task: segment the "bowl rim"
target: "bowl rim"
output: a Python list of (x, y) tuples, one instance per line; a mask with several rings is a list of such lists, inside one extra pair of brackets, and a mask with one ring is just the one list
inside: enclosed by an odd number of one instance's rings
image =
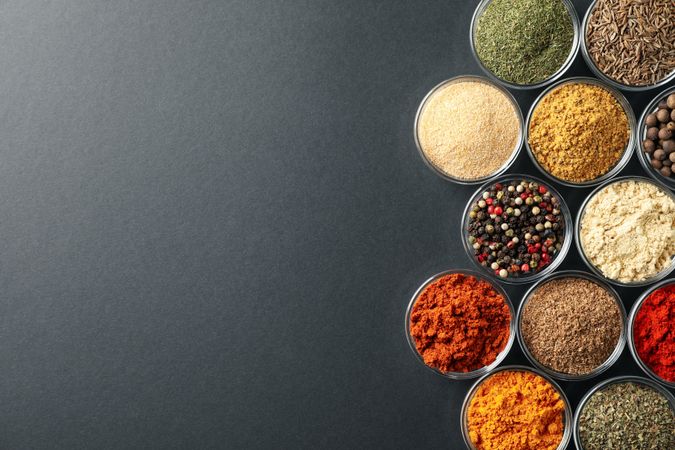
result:
[[(578, 270), (562, 270), (554, 273), (550, 276), (537, 281), (533, 286), (531, 286), (523, 296), (518, 309), (516, 321), (517, 339), (522, 350), (529, 362), (535, 367), (555, 379), (563, 381), (576, 381), (587, 380), (596, 376), (604, 372), (614, 365), (622, 353), (626, 343), (627, 325), (626, 326), (627, 314), (621, 297), (611, 285), (592, 274)], [(541, 287), (552, 281), (564, 278), (580, 278), (593, 282), (604, 289), (613, 297), (614, 301), (618, 308), (621, 322), (621, 329), (619, 337), (614, 348), (605, 361), (588, 373), (576, 375), (560, 372), (546, 366), (537, 360), (531, 352), (526, 344), (522, 331), (522, 321), (526, 304), (531, 300), (533, 294)]]
[(468, 423), (468, 409), (471, 401), (478, 387), (489, 378), (500, 372), (507, 371), (514, 371), (529, 372), (541, 377), (549, 383), (556, 391), (563, 401), (564, 407), (564, 428), (563, 435), (559, 444), (556, 450), (564, 450), (569, 443), (572, 437), (574, 424), (572, 407), (564, 391), (556, 381), (543, 372), (535, 368), (523, 365), (507, 365), (501, 367), (494, 371), (483, 376), (476, 381), (468, 391), (462, 404), (460, 415), (462, 437), (467, 448), (471, 450), (476, 450), (469, 436)]
[(587, 47), (587, 40), (586, 33), (591, 14), (597, 5), (598, 1), (593, 0), (586, 12), (581, 23), (580, 38), (581, 39), (580, 46), (582, 55), (588, 66), (594, 74), (601, 80), (618, 89), (630, 92), (640, 92), (658, 88), (667, 84), (675, 78), (675, 69), (663, 79), (654, 84), (641, 86), (627, 85), (612, 79), (599, 69), (590, 54)]
[[(420, 102), (415, 115), (413, 127), (413, 135), (416, 148), (423, 161), (426, 166), (443, 179), (455, 183), (462, 185), (474, 185), (483, 183), (492, 178), (500, 176), (510, 168), (516, 160), (520, 153), (525, 139), (524, 118), (521, 108), (513, 95), (507, 89), (490, 79), (484, 76), (464, 74), (451, 77), (435, 85), (432, 89), (427, 92)], [(511, 155), (497, 171), (484, 177), (473, 179), (463, 179), (452, 176), (444, 172), (429, 160), (422, 147), (419, 137), (419, 125), (422, 114), (426, 105), (433, 95), (443, 87), (460, 82), (475, 82), (482, 83), (495, 88), (502, 93), (513, 106), (519, 126), (519, 132), (516, 144), (513, 149)]]
[(650, 367), (640, 358), (635, 345), (635, 338), (633, 329), (635, 319), (645, 300), (654, 292), (666, 286), (675, 285), (675, 278), (668, 278), (660, 281), (643, 292), (633, 305), (630, 311), (627, 324), (627, 341), (629, 350), (636, 363), (647, 376), (657, 382), (671, 389), (675, 389), (675, 381), (668, 381), (662, 378), (652, 371)]
[[(502, 283), (510, 285), (519, 285), (536, 281), (555, 271), (567, 256), (574, 237), (574, 222), (570, 211), (562, 195), (551, 184), (537, 177), (530, 175), (518, 173), (509, 173), (493, 179), (482, 185), (475, 191), (471, 195), (464, 209), (461, 224), (461, 238), (466, 254), (471, 261), (475, 269), (493, 279)], [(529, 276), (516, 278), (510, 277), (502, 278), (495, 275), (493, 271), (479, 264), (473, 253), (473, 248), (469, 243), (467, 237), (467, 229), (469, 217), (469, 211), (473, 204), (482, 193), (496, 183), (504, 183), (516, 179), (523, 181), (536, 182), (546, 187), (558, 198), (561, 212), (565, 225), (564, 240), (561, 248), (558, 254), (546, 268)]]
[[(632, 156), (636, 138), (635, 131), (637, 124), (634, 112), (632, 107), (624, 95), (616, 89), (594, 78), (583, 76), (576, 76), (560, 80), (549, 87), (539, 94), (532, 104), (528, 112), (525, 122), (525, 133), (524, 146), (529, 157), (539, 172), (551, 180), (564, 186), (576, 188), (579, 187), (589, 187), (598, 185), (616, 176), (619, 172), (625, 168)], [(597, 86), (609, 92), (616, 100), (624, 111), (628, 123), (629, 129), (628, 139), (624, 148), (621, 156), (611, 168), (604, 174), (594, 179), (581, 182), (574, 182), (560, 178), (548, 172), (541, 164), (538, 160), (530, 144), (530, 127), (533, 116), (540, 103), (550, 94), (559, 88), (569, 84), (584, 84)]]
[(672, 410), (675, 412), (675, 398), (667, 389), (650, 379), (644, 377), (633, 375), (621, 375), (600, 382), (589, 389), (581, 399), (574, 414), (573, 423), (573, 439), (577, 449), (583, 450), (580, 437), (579, 424), (582, 411), (589, 399), (597, 392), (613, 384), (624, 383), (629, 382), (649, 387), (661, 394), (668, 400)]
[[(515, 322), (516, 312), (512, 302), (503, 287), (489, 278), (471, 269), (458, 269), (448, 269), (435, 274), (428, 278), (416, 289), (408, 303), (405, 313), (405, 319), (404, 330), (409, 348), (415, 356), (416, 360), (420, 362), (424, 367), (442, 377), (453, 380), (464, 380), (473, 379), (489, 373), (499, 366), (510, 352), (516, 337)], [(426, 364), (416, 347), (415, 341), (411, 334), (410, 325), (410, 319), (413, 308), (419, 296), (426, 287), (430, 284), (443, 276), (452, 274), (460, 274), (473, 277), (479, 280), (487, 282), (495, 291), (502, 295), (508, 308), (510, 313), (509, 332), (509, 338), (503, 350), (499, 353), (494, 361), (490, 364), (469, 372), (444, 372)]]
[(509, 88), (517, 90), (528, 90), (541, 88), (559, 79), (572, 65), (579, 51), (581, 39), (581, 26), (579, 18), (573, 3), (569, 0), (560, 0), (566, 8), (572, 22), (574, 33), (571, 48), (566, 60), (557, 71), (547, 78), (535, 84), (519, 84), (507, 81), (497, 76), (484, 65), (478, 54), (475, 43), (476, 30), (478, 21), (487, 7), (494, 0), (481, 0), (475, 8), (470, 24), (469, 37), (471, 51), (475, 61), (484, 73), (491, 79)]
[(660, 272), (653, 277), (638, 281), (632, 282), (624, 282), (607, 277), (596, 267), (591, 262), (584, 251), (581, 241), (581, 222), (588, 204), (591, 199), (602, 190), (613, 184), (628, 181), (644, 182), (653, 185), (662, 190), (675, 202), (675, 193), (665, 188), (659, 183), (647, 177), (635, 175), (627, 175), (610, 179), (598, 186), (588, 194), (580, 206), (576, 217), (574, 230), (576, 246), (581, 258), (592, 273), (601, 279), (617, 286), (626, 287), (639, 287), (646, 286), (666, 278), (675, 268), (675, 255), (671, 255), (671, 263), (668, 268)]
[(635, 130), (635, 140), (636, 144), (635, 149), (638, 159), (640, 163), (649, 176), (670, 190), (675, 190), (675, 177), (669, 178), (663, 176), (654, 169), (651, 164), (642, 148), (642, 143), (646, 138), (646, 117), (657, 109), (658, 103), (666, 98), (675, 92), (675, 86), (671, 86), (662, 91), (646, 106), (641, 115)]

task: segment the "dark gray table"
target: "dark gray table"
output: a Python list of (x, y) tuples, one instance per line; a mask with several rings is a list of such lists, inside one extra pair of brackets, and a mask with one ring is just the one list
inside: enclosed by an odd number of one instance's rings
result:
[[(85, 448), (461, 448), (458, 409), (471, 382), (449, 382), (423, 369), (409, 352), (403, 332), (403, 311), (413, 290), (429, 275), (450, 267), (470, 267), (459, 240), (459, 215), (474, 187), (460, 187), (441, 180), (424, 166), (413, 145), (412, 122), (419, 101), (431, 86), (453, 75), (480, 73), (469, 52), (468, 27), (475, 1), (196, 1), (8, 0), (0, 4), (0, 112), (0, 265), (0, 359), (1, 449)], [(601, 378), (639, 371), (626, 350), (618, 363)], [(562, 385), (575, 406), (581, 395), (600, 379)], [(560, 189), (574, 211), (589, 190)], [(628, 96), (639, 113), (656, 92)], [(536, 173), (523, 152), (513, 170)], [(525, 111), (538, 92), (515, 93)], [(574, 248), (562, 268), (583, 267)], [(588, 74), (580, 55), (569, 74)], [(506, 363), (525, 362), (516, 344)], [(641, 289), (623, 289), (629, 307)], [(634, 159), (624, 173), (641, 173)], [(582, 15), (589, 1), (574, 2)], [(518, 300), (524, 287), (508, 290)]]

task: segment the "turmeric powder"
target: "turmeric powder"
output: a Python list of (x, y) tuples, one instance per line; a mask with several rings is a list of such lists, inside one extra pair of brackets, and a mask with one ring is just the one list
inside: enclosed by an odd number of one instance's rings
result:
[(496, 373), (487, 378), (479, 385), (470, 401), (468, 411), (468, 425), (469, 437), (477, 450), (554, 450), (559, 447), (563, 437), (565, 404), (556, 388), (542, 376), (526, 370), (507, 369)]
[(553, 176), (565, 181), (576, 183), (591, 181), (608, 173), (620, 160), (626, 150), (631, 132), (626, 111), (612, 93), (599, 85), (577, 82), (562, 85), (548, 93), (535, 107), (530, 121), (528, 143), (534, 156), (543, 169)]

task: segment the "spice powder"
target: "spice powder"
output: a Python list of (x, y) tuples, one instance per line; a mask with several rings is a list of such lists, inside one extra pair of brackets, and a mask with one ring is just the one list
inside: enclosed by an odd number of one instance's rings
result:
[(672, 265), (671, 259), (675, 252), (675, 202), (663, 189), (650, 182), (633, 180), (624, 180), (609, 184), (600, 190), (590, 199), (585, 208), (580, 223), (580, 242), (584, 253), (590, 262), (608, 278), (621, 282), (628, 283), (646, 280), (654, 277)]
[(625, 110), (611, 92), (599, 86), (585, 83), (566, 83), (548, 93), (537, 105), (532, 115), (529, 126), (529, 145), (536, 160), (548, 173), (562, 180), (575, 183), (590, 181), (605, 175), (617, 164), (623, 155), (630, 137), (631, 131)]
[(517, 145), (520, 139), (521, 129), (519, 115), (511, 99), (497, 88), (483, 81), (459, 81), (449, 83), (435, 90), (423, 105), (417, 125), (417, 136), (421, 151), (432, 165), (443, 173), (453, 178), (469, 181), (476, 180), (492, 175), (505, 165), (518, 149)]
[(417, 350), (427, 365), (443, 372), (470, 372), (493, 363), (506, 346), (510, 337), (511, 312), (505, 298), (488, 282), (469, 275), (459, 274), (449, 274), (440, 277), (426, 286), (416, 299), (410, 315), (410, 333), (414, 340)]
[(521, 335), (529, 352), (538, 362), (554, 371), (571, 375), (583, 375), (591, 372), (606, 361), (613, 352), (619, 341), (622, 328), (622, 316), (614, 296), (606, 289), (597, 283), (581, 277), (565, 277), (547, 282), (539, 286), (526, 301), (521, 318)]
[(478, 450), (556, 450), (563, 439), (565, 402), (553, 385), (544, 378), (532, 372), (519, 370), (503, 370), (485, 379), (477, 388), (470, 401), (467, 413), (467, 420), (469, 438)]

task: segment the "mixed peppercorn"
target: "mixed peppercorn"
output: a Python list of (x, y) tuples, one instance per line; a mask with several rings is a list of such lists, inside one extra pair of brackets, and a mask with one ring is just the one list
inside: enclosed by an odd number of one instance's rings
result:
[(551, 193), (549, 189), (535, 181), (523, 180), (513, 180), (502, 183), (497, 183), (487, 190), (474, 202), (469, 211), (468, 240), (474, 251), (475, 258), (481, 265), (494, 271), (496, 275), (502, 278), (527, 276), (540, 271), (551, 264), (560, 251), (564, 240), (565, 224), (560, 205), (560, 199)]

